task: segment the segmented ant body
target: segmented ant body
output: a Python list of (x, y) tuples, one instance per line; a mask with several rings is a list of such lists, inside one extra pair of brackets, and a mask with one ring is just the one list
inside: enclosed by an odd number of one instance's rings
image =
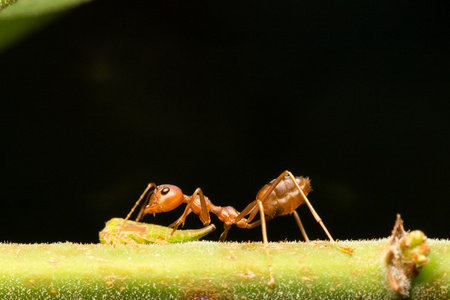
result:
[[(330, 240), (336, 247), (348, 253), (352, 253), (352, 249), (348, 249), (337, 245), (325, 226), (321, 219), (312, 206), (306, 196), (310, 192), (311, 188), (310, 182), (308, 178), (300, 177), (295, 177), (290, 171), (285, 171), (257, 192), (256, 200), (252, 202), (241, 212), (230, 206), (223, 207), (214, 205), (203, 193), (201, 189), (197, 188), (192, 196), (184, 195), (180, 188), (173, 185), (157, 185), (153, 183), (149, 184), (125, 219), (124, 225), (141, 201), (145, 198), (145, 200), (136, 219), (138, 221), (147, 214), (153, 214), (170, 211), (185, 203), (186, 208), (182, 216), (169, 226), (173, 228), (172, 234), (176, 231), (179, 226), (183, 226), (186, 218), (191, 212), (197, 214), (205, 226), (211, 224), (210, 213), (215, 214), (224, 225), (224, 231), (220, 237), (220, 241), (224, 241), (231, 226), (236, 225), (237, 227), (250, 229), (262, 225), (263, 240), (267, 255), (269, 267), (270, 277), (269, 285), (273, 285), (274, 281), (273, 272), (270, 261), (266, 228), (266, 221), (270, 220), (276, 217), (289, 214), (293, 214), (302, 233), (306, 241), (309, 242), (308, 238), (296, 210), (301, 205), (305, 202), (316, 220), (320, 224)], [(259, 211), (260, 215), (260, 220), (252, 222)], [(149, 192), (153, 187), (153, 192)]]

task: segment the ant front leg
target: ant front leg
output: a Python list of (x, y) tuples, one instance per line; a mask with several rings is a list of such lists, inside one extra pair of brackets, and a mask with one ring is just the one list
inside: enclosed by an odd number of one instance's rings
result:
[[(148, 191), (148, 187), (141, 196), (140, 200), (146, 194), (144, 202), (142, 203), (141, 208), (139, 212), (137, 217), (136, 217), (135, 221), (138, 222), (144, 217), (145, 213), (145, 209), (149, 203), (152, 193), (147, 193)], [(156, 186), (153, 182), (153, 184), (156, 189)], [(139, 200), (138, 201), (139, 203)]]
[[(173, 230), (169, 237), (172, 236), (180, 225), (183, 227), (185, 222), (186, 217), (193, 211), (198, 214), (204, 226), (209, 225), (211, 221), (210, 216), (205, 198), (204, 194), (200, 188), (197, 188), (191, 197), (185, 196), (187, 203), (186, 209), (180, 218), (168, 227), (173, 227)], [(198, 203), (194, 202), (198, 196), (200, 200), (200, 207), (198, 207)]]
[(141, 217), (144, 209), (148, 201), (149, 197), (148, 192), (151, 188), (155, 188), (157, 187), (155, 183), (149, 183), (148, 185), (135, 204), (124, 220), (119, 228), (117, 233), (114, 239), (113, 246), (115, 249), (117, 242), (117, 240), (127, 220), (129, 219), (136, 208), (145, 196), (147, 195), (146, 201), (144, 201), (144, 205), (142, 207), (136, 220), (138, 222)]

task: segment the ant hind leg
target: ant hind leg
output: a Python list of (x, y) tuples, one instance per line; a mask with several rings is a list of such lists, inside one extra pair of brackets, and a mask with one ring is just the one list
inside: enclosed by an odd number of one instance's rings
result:
[(298, 214), (295, 209), (293, 212), (292, 212), (299, 228), (306, 242), (309, 243), (310, 241), (305, 230)]

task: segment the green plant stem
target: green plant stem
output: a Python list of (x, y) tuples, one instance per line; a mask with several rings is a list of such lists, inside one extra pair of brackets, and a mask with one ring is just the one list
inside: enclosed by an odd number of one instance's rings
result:
[[(268, 276), (267, 258), (262, 243), (238, 243), (192, 242), (182, 244), (118, 245), (115, 249), (111, 245), (62, 243), (50, 244), (0, 244), (0, 299), (7, 299), (109, 299), (164, 299), (195, 298), (204, 295), (220, 299), (290, 299), (295, 298), (316, 299), (398, 299), (398, 295), (390, 288), (384, 258), (389, 239), (368, 241), (339, 241), (340, 245), (353, 248), (355, 253), (349, 255), (332, 246), (328, 242), (302, 243), (270, 243), (270, 254), (275, 276), (275, 286), (267, 286)], [(431, 251), (428, 257), (430, 261), (413, 281), (410, 290), (411, 299), (423, 299), (450, 298), (450, 245), (448, 240), (428, 240)]]

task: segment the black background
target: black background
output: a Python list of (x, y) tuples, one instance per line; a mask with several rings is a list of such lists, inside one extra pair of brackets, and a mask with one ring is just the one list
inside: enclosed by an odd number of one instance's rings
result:
[[(336, 239), (378, 238), (389, 235), (397, 213), (402, 213), (407, 229), (422, 229), (429, 237), (448, 238), (448, 189), (450, 161), (449, 152), (449, 27), (440, 7), (429, 7), (417, 1), (399, 1), (387, 4), (379, 1), (347, 1), (343, 4), (299, 1), (274, 1), (206, 3), (186, 1), (98, 1), (80, 7), (38, 32), (0, 54), (0, 85), (2, 140), (1, 173), (0, 240), (15, 242), (98, 242), (98, 233), (109, 218), (125, 216), (148, 182), (177, 184), (189, 195), (199, 186), (216, 205), (231, 205), (241, 210), (254, 199), (258, 189), (287, 169), (297, 175), (310, 176), (314, 190), (308, 197)], [(292, 217), (282, 217), (268, 223), (270, 241), (302, 239)], [(304, 205), (298, 209), (311, 238), (327, 238)], [(260, 229), (247, 230), (235, 228), (229, 234), (230, 240), (261, 240)], [(144, 218), (146, 222), (169, 225), (182, 213), (184, 206), (172, 212)], [(198, 228), (202, 226), (196, 215), (190, 215), (185, 228)], [(217, 239), (221, 231), (220, 221), (214, 215), (211, 220), (220, 228), (208, 238)]]

